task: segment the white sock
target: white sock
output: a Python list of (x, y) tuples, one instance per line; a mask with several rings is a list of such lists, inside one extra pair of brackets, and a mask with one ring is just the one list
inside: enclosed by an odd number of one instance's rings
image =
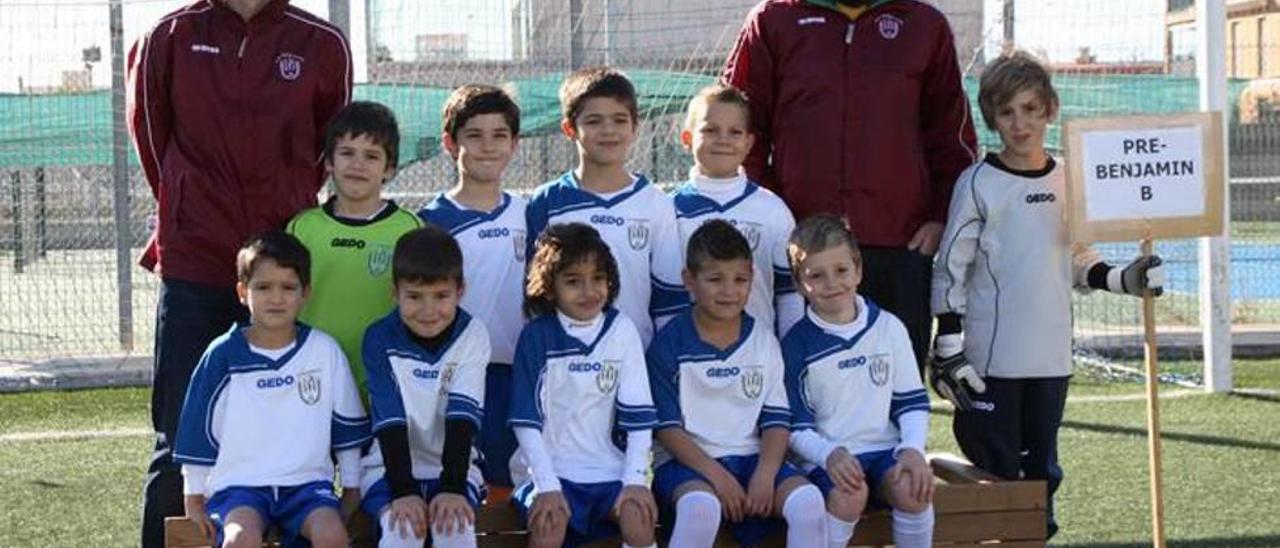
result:
[(718, 499), (711, 493), (703, 491), (692, 491), (681, 496), (676, 502), (676, 516), (669, 548), (708, 548), (713, 546), (720, 526), (722, 508)]
[(827, 538), (825, 504), (820, 490), (815, 485), (802, 485), (790, 493), (783, 504), (782, 514), (787, 524), (787, 546), (808, 546), (815, 547), (825, 545)]
[(858, 520), (847, 522), (832, 514), (828, 513), (826, 515), (828, 542), (829, 548), (845, 548), (848, 544), (854, 533)]
[(908, 513), (895, 509), (892, 512), (893, 534), (895, 546), (899, 548), (909, 548), (928, 547), (932, 545), (933, 532), (935, 519), (932, 504), (920, 513)]
[(432, 533), (433, 539), (433, 546), (439, 548), (476, 548), (477, 544), (474, 524), (469, 524), (460, 531), (455, 531), (450, 535), (444, 535), (440, 531), (433, 527)]
[(391, 526), (389, 510), (381, 513), (379, 521), (382, 531), (382, 535), (378, 545), (381, 548), (420, 548), (426, 539), (415, 537), (411, 527), (405, 526), (405, 530), (403, 534)]

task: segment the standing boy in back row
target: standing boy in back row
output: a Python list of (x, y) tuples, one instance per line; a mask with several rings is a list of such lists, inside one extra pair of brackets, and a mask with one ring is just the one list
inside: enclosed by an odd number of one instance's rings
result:
[(646, 347), (658, 326), (668, 317), (687, 305), (687, 298), (680, 279), (682, 256), (672, 200), (642, 175), (627, 172), (625, 167), (638, 127), (638, 102), (635, 87), (621, 72), (605, 67), (576, 70), (561, 84), (560, 93), (563, 115), (561, 130), (576, 144), (579, 156), (578, 166), (558, 179), (541, 185), (532, 196), (526, 213), (530, 246), (547, 226), (557, 223), (579, 222), (593, 227), (607, 243), (621, 271), (625, 273), (616, 305), (636, 326)]
[(303, 211), (288, 223), (287, 230), (307, 247), (312, 257), (313, 294), (300, 315), (300, 320), (333, 336), (342, 347), (357, 383), (362, 399), (367, 402), (367, 377), (362, 356), (361, 345), (366, 328), (393, 308), (391, 270), (393, 249), (399, 237), (423, 224), (416, 216), (381, 196), (384, 186), (395, 175), (400, 140), (397, 122), (391, 110), (379, 103), (356, 101), (341, 110), (325, 130), (324, 164), (333, 177), (334, 196), (320, 206)]
[(503, 189), (504, 173), (517, 148), (520, 128), (520, 109), (509, 94), (493, 86), (469, 84), (455, 89), (443, 106), (441, 138), (445, 149), (454, 159), (457, 170), (457, 183), (449, 190), (439, 194), (418, 213), (423, 219), (449, 232), (458, 242), (463, 254), (463, 276), (474, 289), (463, 294), (461, 305), (488, 328), (492, 352), (485, 378), (484, 426), (481, 430), (479, 446), (484, 457), (483, 469), (487, 483), (509, 487), (513, 485), (507, 465), (517, 445), (514, 436), (506, 424), (510, 402), (510, 387), (514, 349), (524, 322), (522, 309), (526, 245), (525, 199)]
[(1065, 185), (1062, 166), (1044, 150), (1045, 131), (1058, 112), (1058, 97), (1043, 66), (1023, 51), (1002, 55), (985, 70), (980, 81), (979, 102), (986, 125), (998, 132), (1004, 148), (965, 170), (956, 185), (933, 278), (932, 308), (939, 320), (929, 381), (938, 393), (957, 405), (952, 429), (965, 456), (980, 467), (1005, 479), (1040, 479), (1048, 481), (1048, 536), (1058, 529), (1053, 514), (1052, 498), (1064, 475), (1057, 460), (1057, 433), (1061, 424), (1071, 370), (1072, 323), (1071, 288), (1104, 290), (1139, 296), (1149, 289), (1155, 296), (1162, 292), (1163, 273), (1158, 256), (1139, 257), (1121, 270), (1102, 261), (1091, 247), (1069, 243), (1063, 209)]

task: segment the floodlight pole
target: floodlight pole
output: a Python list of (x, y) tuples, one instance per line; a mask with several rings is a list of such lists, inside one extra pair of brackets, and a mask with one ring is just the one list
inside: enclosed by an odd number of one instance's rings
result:
[(1227, 103), (1227, 82), (1225, 60), (1225, 3), (1220, 0), (1197, 0), (1195, 8), (1199, 36), (1196, 55), (1196, 69), (1199, 82), (1199, 106), (1202, 111), (1221, 111), (1224, 119), (1222, 173), (1227, 181), (1223, 195), (1223, 232), (1221, 236), (1201, 238), (1199, 244), (1199, 287), (1200, 315), (1204, 352), (1204, 381), (1206, 390), (1212, 392), (1228, 392), (1233, 386), (1231, 356), (1232, 349), (1231, 330), (1230, 259), (1229, 255), (1231, 227), (1229, 147), (1230, 116)]
[(126, 123), (126, 104), (123, 29), (123, 0), (111, 0), (109, 4), (112, 75), (113, 149), (114, 218), (116, 242), (117, 293), (118, 299), (118, 331), (121, 350), (128, 352), (133, 351), (134, 341), (132, 299), (132, 263), (131, 254), (133, 239), (133, 229), (130, 217), (131, 203), (128, 159), (130, 144)]

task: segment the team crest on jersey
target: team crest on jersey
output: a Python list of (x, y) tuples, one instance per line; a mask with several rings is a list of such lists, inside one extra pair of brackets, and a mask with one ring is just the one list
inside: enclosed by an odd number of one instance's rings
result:
[(299, 374), (297, 378), (297, 384), (299, 396), (303, 403), (309, 405), (314, 405), (320, 400), (321, 392), (321, 379), (315, 370), (311, 370)]
[(889, 14), (879, 16), (876, 20), (879, 32), (883, 38), (891, 40), (896, 38), (899, 34), (903, 23), (902, 19)]
[(287, 81), (292, 81), (297, 79), (300, 75), (302, 71), (303, 57), (290, 53), (282, 53), (276, 59), (276, 63), (279, 75), (283, 79)]
[(389, 246), (380, 244), (375, 244), (372, 248), (368, 256), (367, 265), (368, 271), (371, 277), (379, 277), (388, 271), (393, 257), (393, 248)]
[(601, 393), (607, 394), (612, 392), (617, 384), (618, 377), (620, 373), (621, 360), (603, 360), (600, 369), (597, 373), (596, 378), (596, 384)]
[(889, 378), (890, 363), (888, 359), (888, 354), (878, 354), (871, 357), (868, 371), (873, 384), (877, 386), (883, 386), (888, 382)]
[(514, 255), (516, 261), (521, 263), (525, 262), (526, 242), (526, 230), (513, 229), (511, 232), (511, 237)]
[(735, 221), (733, 223), (748, 242), (753, 253), (757, 248), (761, 238), (762, 229), (760, 223), (745, 221)]
[(458, 366), (458, 362), (447, 362), (442, 369), (439, 378), (439, 395), (444, 396), (448, 394)]
[(632, 249), (638, 251), (647, 247), (650, 235), (650, 231), (647, 220), (639, 219), (629, 219), (627, 224), (628, 228), (628, 241)]
[(764, 385), (764, 381), (763, 366), (747, 366), (742, 368), (744, 373), (741, 376), (741, 384), (744, 396), (753, 400), (759, 398), (763, 391)]

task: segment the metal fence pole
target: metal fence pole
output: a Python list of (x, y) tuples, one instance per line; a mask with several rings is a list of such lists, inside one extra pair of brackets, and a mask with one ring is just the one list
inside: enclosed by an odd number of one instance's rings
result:
[(12, 212), (12, 234), (14, 258), (14, 273), (23, 273), (25, 265), (25, 256), (23, 226), (23, 216), (21, 182), (21, 172), (15, 169), (10, 175), (11, 182)]
[(351, 37), (350, 18), (350, 0), (329, 0), (328, 14), (330, 23), (338, 27), (347, 38), (349, 43)]
[[(1229, 186), (1223, 194), (1224, 220), (1223, 236), (1200, 238), (1199, 250), (1200, 320), (1204, 350), (1204, 378), (1206, 391), (1223, 392), (1231, 390), (1233, 384), (1231, 358), (1232, 346), (1231, 329), (1230, 258), (1231, 194)], [(1227, 87), (1225, 57), (1225, 4), (1219, 0), (1198, 0), (1195, 7), (1199, 36), (1196, 54), (1196, 69), (1199, 82), (1199, 100), (1201, 110), (1224, 112), (1223, 151), (1229, 151), (1229, 111), (1227, 107)], [(1223, 159), (1223, 176), (1230, 180), (1229, 153)]]
[(132, 301), (132, 268), (131, 251), (133, 238), (130, 216), (131, 205), (129, 183), (128, 153), (130, 145), (126, 125), (125, 79), (123, 33), (123, 0), (111, 0), (109, 5), (112, 58), (113, 157), (114, 209), (116, 248), (119, 341), (122, 350), (128, 352), (133, 350), (134, 340)]
[(582, 16), (583, 0), (568, 0), (569, 7), (570, 55), (570, 70), (576, 70), (583, 67), (585, 54), (583, 47), (583, 21)]
[(43, 165), (35, 168), (34, 174), (36, 209), (35, 213), (36, 229), (36, 258), (47, 258), (47, 212), (46, 173)]

